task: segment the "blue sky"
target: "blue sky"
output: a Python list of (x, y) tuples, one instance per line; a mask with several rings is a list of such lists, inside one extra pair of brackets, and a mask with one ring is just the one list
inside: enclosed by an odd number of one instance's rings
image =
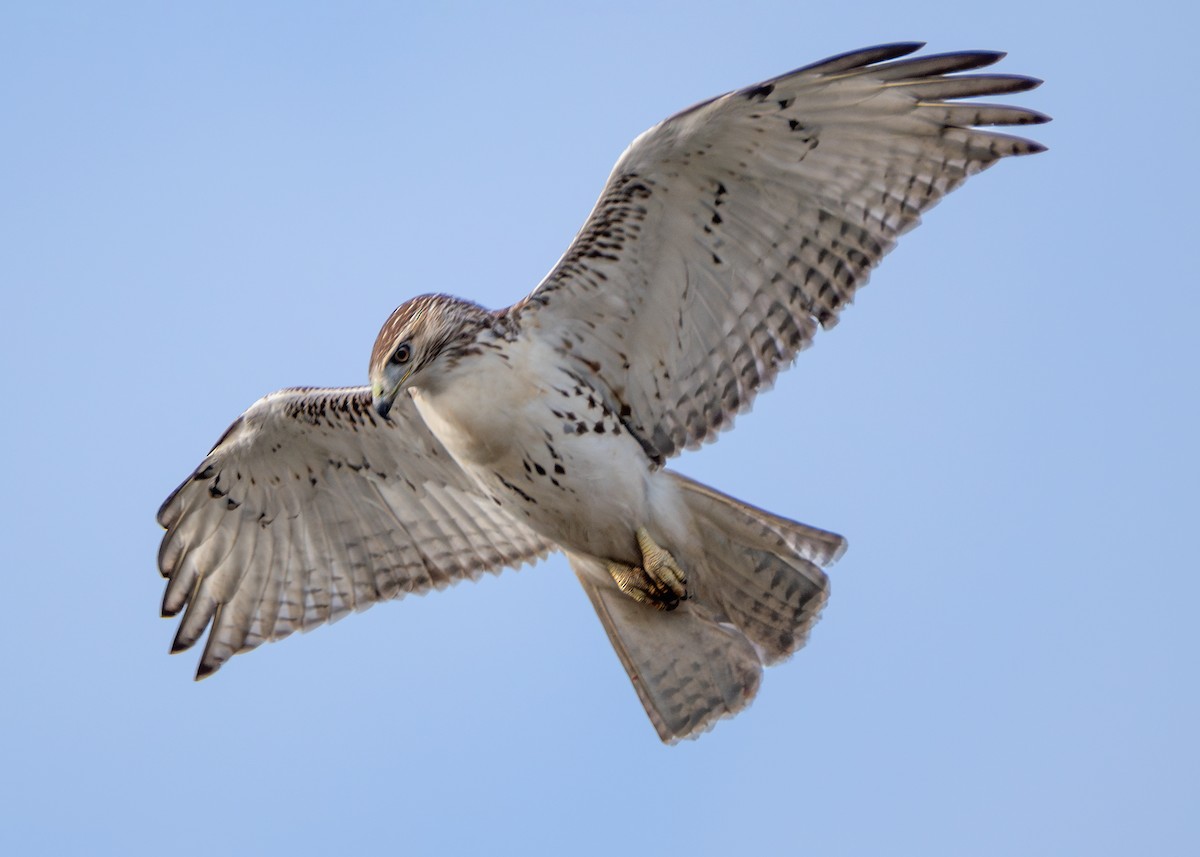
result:
[[(1190, 14), (1169, 5), (994, 7), (919, 0), (901, 4), (706, 3), (403, 7), (399, 4), (7, 4), (0, 14), (0, 209), (7, 459), (4, 470), (0, 848), (5, 853), (409, 853), (1194, 854), (1200, 847), (1196, 603), (1197, 433), (1195, 97)], [(156, 508), (237, 414), (264, 392), (287, 385), (362, 383), (376, 330), (395, 305), (415, 293), (445, 290), (497, 307), (526, 294), (567, 246), (624, 146), (641, 130), (687, 104), (843, 50), (913, 38), (935, 49), (996, 48), (1011, 52), (999, 70), (1045, 77), (1042, 89), (1010, 99), (1056, 117), (1034, 132), (1051, 150), (976, 177), (905, 237), (846, 315), (720, 442), (675, 462), (683, 472), (775, 512), (846, 534), (851, 549), (833, 571), (833, 597), (806, 650), (768, 674), (752, 709), (695, 742), (661, 747), (585, 598), (562, 560), (389, 605), (235, 659), (211, 681), (192, 683), (195, 654), (167, 657), (175, 624), (159, 619)]]

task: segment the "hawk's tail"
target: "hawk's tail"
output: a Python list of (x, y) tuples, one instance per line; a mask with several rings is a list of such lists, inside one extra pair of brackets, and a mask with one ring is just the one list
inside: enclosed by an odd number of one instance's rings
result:
[(636, 602), (618, 590), (598, 559), (567, 554), (662, 740), (669, 742), (703, 733), (722, 717), (734, 714), (747, 705), (757, 692), (762, 666), (776, 663), (801, 648), (828, 595), (828, 580), (821, 568), (835, 562), (847, 545), (840, 536), (778, 517), (673, 473), (702, 541), (698, 544), (664, 544), (688, 575), (689, 599), (669, 613)]

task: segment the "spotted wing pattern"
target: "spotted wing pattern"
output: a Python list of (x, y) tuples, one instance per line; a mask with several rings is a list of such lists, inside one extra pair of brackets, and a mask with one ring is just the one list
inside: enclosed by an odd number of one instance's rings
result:
[(171, 650), (189, 649), (211, 626), (196, 677), (208, 676), (232, 655), (366, 608), (377, 601), (429, 590), (541, 557), (553, 546), (507, 514), (466, 475), (427, 428), (407, 395), (400, 398), (386, 420), (374, 413), (367, 388), (285, 390), (265, 396), (235, 421), (206, 459), (163, 505), (157, 518), (166, 531), (159, 554), (159, 570), (169, 579), (163, 603), (163, 615), (173, 616), (186, 608)]
[(922, 47), (912, 43), (881, 46), (843, 55), (689, 108), (641, 135), (621, 157), (588, 221), (552, 272), (513, 312), (569, 354), (579, 371), (606, 387), (612, 405), (656, 462), (711, 438), (810, 343), (818, 327), (829, 328), (900, 234), (918, 224), (919, 215), (964, 181), (1002, 157), (1039, 152), (1040, 144), (976, 127), (1040, 123), (1048, 118), (1031, 110), (955, 100), (1030, 90), (1040, 81), (1021, 76), (954, 74), (991, 65), (1004, 54), (968, 52), (899, 59)]

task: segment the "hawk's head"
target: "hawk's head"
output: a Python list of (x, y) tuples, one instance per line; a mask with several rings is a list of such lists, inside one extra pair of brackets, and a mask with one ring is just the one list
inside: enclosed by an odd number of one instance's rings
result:
[(416, 297), (398, 307), (381, 328), (372, 351), (369, 371), (374, 407), (381, 416), (386, 416), (398, 394), (407, 387), (419, 385), (420, 378), (445, 355), (460, 351), (462, 345), (471, 342), (483, 325), (481, 321), (492, 317), (491, 313), (475, 304), (445, 295), (435, 294)]

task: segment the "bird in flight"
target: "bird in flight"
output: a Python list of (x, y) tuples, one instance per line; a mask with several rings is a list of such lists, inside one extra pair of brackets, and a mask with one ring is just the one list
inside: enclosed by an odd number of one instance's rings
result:
[(674, 455), (715, 438), (823, 328), (831, 328), (873, 268), (922, 214), (967, 178), (1004, 157), (1043, 151), (1038, 143), (983, 128), (1045, 122), (1047, 117), (1030, 109), (959, 100), (1030, 90), (1040, 81), (1015, 74), (959, 74), (992, 65), (1004, 54), (974, 51), (912, 57), (920, 43), (900, 43), (846, 53), (696, 105), (643, 132), (619, 159), (594, 209), (561, 259), (527, 298), (499, 311), (441, 294), (414, 297), (392, 312), (373, 344), (366, 387), (286, 389), (266, 395), (240, 416), (159, 511), (165, 617), (183, 613), (171, 651), (187, 650), (208, 631), (196, 678), (208, 676), (233, 655), (391, 599), (565, 552), (660, 738), (667, 743), (699, 734), (754, 699), (764, 666), (782, 661), (803, 645), (829, 594), (825, 571), (847, 547), (843, 537), (766, 512), (664, 467)]

